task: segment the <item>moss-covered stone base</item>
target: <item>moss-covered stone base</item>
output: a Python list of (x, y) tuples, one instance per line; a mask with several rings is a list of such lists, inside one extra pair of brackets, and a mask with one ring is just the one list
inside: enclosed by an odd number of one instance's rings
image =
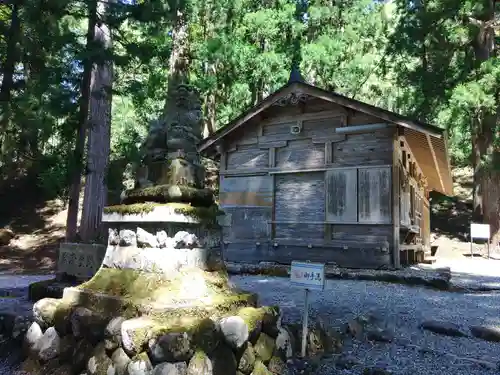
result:
[(199, 207), (185, 203), (169, 203), (147, 202), (142, 203), (126, 204), (104, 207), (104, 214), (133, 215), (142, 215), (152, 213), (157, 208), (164, 208), (171, 209), (171, 212), (178, 215), (184, 215), (203, 226), (210, 226), (217, 225), (217, 217), (224, 215), (224, 213), (216, 204), (206, 207)]
[(202, 318), (209, 316), (221, 316), (229, 313), (240, 307), (257, 305), (257, 298), (255, 294), (229, 288), (227, 272), (223, 271), (210, 272), (194, 269), (179, 272), (178, 276), (171, 280), (167, 280), (160, 274), (149, 273), (133, 270), (105, 268), (101, 268), (92, 279), (76, 287), (65, 289), (63, 299), (72, 304), (85, 306), (111, 315), (119, 313), (129, 317), (138, 315), (148, 315), (160, 318), (168, 318), (175, 319), (178, 315)]

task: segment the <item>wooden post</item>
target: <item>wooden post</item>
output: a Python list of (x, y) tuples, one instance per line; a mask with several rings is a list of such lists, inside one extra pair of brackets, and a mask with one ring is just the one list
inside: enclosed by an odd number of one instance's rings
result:
[[(275, 232), (276, 226), (275, 222), (276, 218), (276, 175), (272, 174), (270, 177), (272, 181), (271, 180), (271, 184), (272, 192), (271, 190), (272, 204), (271, 221), (269, 228), (269, 249), (273, 249), (271, 242), (275, 237)], [(269, 149), (269, 167), (272, 168), (276, 167), (276, 148), (273, 147)]]
[(400, 194), (399, 171), (399, 140), (396, 132), (393, 143), (393, 154), (392, 177), (392, 212), (393, 234), (393, 264), (395, 268), (401, 268), (400, 253), (399, 245), (400, 243)]
[(302, 358), (305, 358), (307, 353), (306, 351), (307, 347), (308, 325), (309, 300), (309, 291), (306, 287), (305, 292), (305, 303), (303, 315), (302, 339), (301, 348), (301, 354)]
[(276, 165), (276, 148), (274, 147), (270, 147), (269, 149), (268, 164), (269, 168), (274, 168)]

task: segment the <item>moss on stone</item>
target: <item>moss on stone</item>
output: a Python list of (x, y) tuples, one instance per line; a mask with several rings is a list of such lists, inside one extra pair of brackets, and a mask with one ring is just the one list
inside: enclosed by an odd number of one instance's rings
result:
[(253, 370), (256, 359), (254, 349), (251, 343), (247, 342), (239, 357), (238, 366), (238, 370), (245, 374), (250, 374)]
[(220, 210), (219, 206), (215, 205), (208, 207), (196, 207), (188, 205), (180, 206), (175, 208), (174, 212), (188, 216), (200, 221), (200, 223), (205, 224), (217, 225), (217, 217), (224, 215), (224, 211)]
[(115, 213), (121, 215), (144, 214), (152, 212), (157, 206), (163, 206), (166, 204), (160, 204), (152, 202), (144, 202), (146, 203), (130, 204), (124, 204), (104, 207), (103, 211), (106, 214), (111, 214)]
[(169, 282), (163, 278), (161, 274), (140, 272), (140, 271), (128, 269), (100, 268), (94, 277), (86, 282), (81, 284), (76, 288), (112, 295), (112, 296), (136, 298), (138, 299), (146, 297), (152, 294), (156, 290), (165, 286), (169, 286)]
[(145, 203), (126, 204), (104, 207), (104, 213), (108, 214), (112, 214), (114, 213), (122, 215), (137, 215), (151, 213), (156, 207), (169, 207), (173, 209), (175, 213), (191, 217), (206, 226), (217, 226), (217, 216), (224, 215), (224, 211), (220, 210), (219, 206), (215, 204), (208, 207), (199, 207), (184, 203), (166, 203), (144, 202)]
[(75, 306), (75, 305), (62, 300), (62, 301), (57, 307), (54, 313), (54, 326), (59, 335), (63, 336), (69, 333), (71, 329), (70, 318)]
[(267, 368), (262, 361), (258, 360), (255, 363), (255, 365), (252, 374), (255, 375), (273, 375)]
[(153, 367), (149, 358), (146, 352), (141, 352), (132, 358), (132, 362), (143, 362), (145, 365), (146, 369), (150, 371), (151, 369), (152, 371)]
[(108, 294), (114, 296), (129, 298), (134, 300), (153, 299), (160, 296), (165, 297), (178, 297), (183, 292), (182, 285), (185, 281), (185, 277), (195, 275), (206, 281), (208, 294), (229, 292), (228, 279), (227, 273), (222, 270), (212, 272), (204, 271), (197, 269), (181, 272), (173, 279), (166, 279), (162, 274), (156, 273), (142, 272), (138, 270), (126, 269), (102, 268), (91, 279), (76, 288)]
[(193, 340), (195, 348), (202, 350), (205, 353), (211, 353), (218, 345), (221, 341), (222, 338), (218, 327), (212, 319), (208, 318), (204, 318), (199, 321), (192, 331)]
[(268, 363), (272, 357), (275, 347), (275, 340), (268, 335), (262, 332), (254, 346), (254, 349), (257, 356), (259, 358), (265, 363)]
[(164, 184), (166, 185), (159, 185), (130, 190), (125, 192), (125, 196), (123, 200), (124, 204), (130, 204), (148, 202), (168, 203), (172, 202), (189, 203), (195, 206), (204, 207), (208, 207), (214, 204), (214, 197), (213, 192), (209, 189), (200, 189), (188, 186)]
[(206, 353), (202, 350), (199, 349), (195, 351), (193, 356), (190, 360), (188, 366), (188, 374), (210, 374), (212, 371), (212, 364), (210, 359)]
[(261, 308), (249, 307), (244, 307), (238, 311), (238, 315), (244, 320), (248, 327), (250, 333), (256, 330), (260, 330), (263, 321), (267, 312), (266, 308), (260, 307)]
[(145, 323), (134, 328), (129, 333), (133, 346), (138, 351), (145, 349), (149, 340), (154, 340), (161, 336), (171, 333), (187, 333), (190, 343), (190, 348), (201, 351), (204, 353), (211, 353), (218, 346), (221, 341), (220, 333), (212, 320), (207, 318), (202, 318), (180, 315), (180, 316), (164, 319), (148, 317), (149, 318), (136, 318), (139, 319), (145, 319)]
[[(101, 268), (92, 279), (77, 287), (86, 297), (81, 296), (77, 299), (84, 302), (92, 309), (107, 312), (109, 315), (111, 310), (117, 310), (122, 315), (128, 317), (143, 313), (150, 315), (160, 320), (176, 318), (181, 315), (198, 318), (204, 318), (210, 316), (221, 316), (244, 306), (255, 306), (257, 302), (255, 294), (233, 289), (229, 287), (227, 272), (223, 270), (210, 272), (194, 269), (181, 272), (174, 278), (170, 280), (164, 278), (162, 274), (149, 273), (127, 269), (121, 269)], [(193, 277), (203, 282), (206, 287), (205, 295), (193, 299), (186, 298), (186, 288)], [(116, 300), (116, 306), (110, 307), (110, 299)]]

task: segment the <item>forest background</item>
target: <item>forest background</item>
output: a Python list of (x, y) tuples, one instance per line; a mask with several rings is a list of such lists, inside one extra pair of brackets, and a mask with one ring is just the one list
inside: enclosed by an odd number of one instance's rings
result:
[[(69, 204), (66, 234), (68, 239), (90, 240), (95, 236), (102, 208), (107, 202), (116, 200), (123, 188), (133, 179), (131, 166), (141, 160), (140, 146), (151, 123), (162, 120), (169, 85), (179, 68), (179, 56), (183, 56), (182, 77), (198, 90), (203, 104), (205, 136), (215, 131), (286, 83), (295, 54), (300, 52), (300, 69), (307, 82), (447, 129), (452, 163), (456, 167), (470, 166), (473, 170), (473, 211), (475, 219), (490, 223), (497, 240), (500, 226), (500, 119), (500, 64), (497, 47), (500, 36), (500, 4), (489, 0), (188, 0), (0, 0), (0, 217), (12, 211), (23, 201), (60, 197)], [(77, 228), (78, 202), (83, 181), (85, 187), (81, 226)]]

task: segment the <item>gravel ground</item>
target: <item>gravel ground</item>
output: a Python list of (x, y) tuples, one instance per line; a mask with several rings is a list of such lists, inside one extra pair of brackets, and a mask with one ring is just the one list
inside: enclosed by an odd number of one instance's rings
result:
[[(368, 281), (328, 280), (324, 292), (310, 292), (311, 319), (320, 318), (332, 326), (339, 326), (348, 320), (367, 313), (372, 313), (382, 321), (382, 325), (394, 330), (398, 342), (406, 340), (415, 345), (457, 355), (496, 362), (500, 351), (500, 345), (472, 338), (455, 338), (433, 334), (419, 329), (419, 324), (428, 319), (442, 320), (457, 324), (467, 333), (470, 325), (487, 324), (500, 325), (500, 292), (475, 293), (467, 294), (443, 292), (417, 287)], [(491, 375), (499, 372), (437, 354), (425, 353), (410, 347), (395, 343), (389, 344), (378, 343), (374, 345), (359, 341), (345, 344), (344, 352), (353, 356), (362, 362), (364, 366), (379, 366), (391, 370), (394, 375), (470, 375)], [(232, 276), (231, 280), (239, 287), (259, 293), (262, 305), (280, 305), (284, 314), (284, 321), (300, 322), (304, 299), (304, 291), (289, 285), (289, 281), (285, 278), (254, 276)], [(0, 296), (10, 296), (0, 298), (0, 312), (13, 311), (20, 315), (30, 314), (32, 305), (27, 299), (27, 288), (29, 284), (52, 276), (28, 276), (0, 275)], [(15, 353), (7, 353), (0, 337), (0, 375), (12, 375), (12, 359)], [(362, 373), (362, 368), (354, 368), (350, 370), (334, 370), (333, 364), (325, 361), (315, 375), (332, 375), (336, 374), (357, 375)]]
[[(310, 298), (311, 314), (312, 318), (319, 317), (332, 326), (339, 326), (348, 320), (369, 312), (380, 318), (388, 328), (393, 329), (397, 339), (411, 342), (411, 344), (460, 356), (497, 362), (500, 345), (472, 338), (455, 338), (434, 334), (417, 328), (424, 320), (442, 320), (457, 324), (467, 333), (470, 325), (483, 324), (499, 324), (500, 293), (496, 292), (467, 294), (436, 291), (423, 288), (375, 282), (336, 280), (328, 280), (324, 292), (312, 292)], [(497, 371), (485, 369), (477, 365), (435, 354), (423, 354), (418, 350), (398, 344), (372, 344), (359, 342), (344, 348), (368, 366), (380, 366), (392, 370), (394, 374), (402, 375), (411, 374), (433, 375), (460, 374), (483, 375), (498, 374)], [(284, 313), (284, 320), (299, 321), (304, 303), (304, 294), (302, 290), (290, 286), (288, 280), (283, 278), (265, 278), (257, 276), (235, 276), (231, 278), (237, 286), (259, 293), (261, 303), (265, 305), (280, 305)], [(331, 365), (325, 362), (324, 371), (318, 371), (317, 375), (333, 374)], [(340, 372), (346, 374), (361, 374), (360, 369)]]
[[(33, 304), (28, 299), (28, 288), (31, 283), (47, 279), (54, 277), (50, 275), (39, 276), (41, 275), (18, 275), (0, 274), (0, 314), (9, 313), (13, 313), (20, 317), (27, 316), (31, 314)], [(0, 375), (12, 375), (18, 367), (21, 356), (19, 348), (13, 345), (0, 334)]]
[(28, 288), (30, 284), (38, 281), (53, 278), (53, 275), (16, 275), (0, 274), (0, 313), (10, 312), (11, 313), (17, 313), (17, 315), (24, 316), (31, 312), (32, 304), (28, 299)]

